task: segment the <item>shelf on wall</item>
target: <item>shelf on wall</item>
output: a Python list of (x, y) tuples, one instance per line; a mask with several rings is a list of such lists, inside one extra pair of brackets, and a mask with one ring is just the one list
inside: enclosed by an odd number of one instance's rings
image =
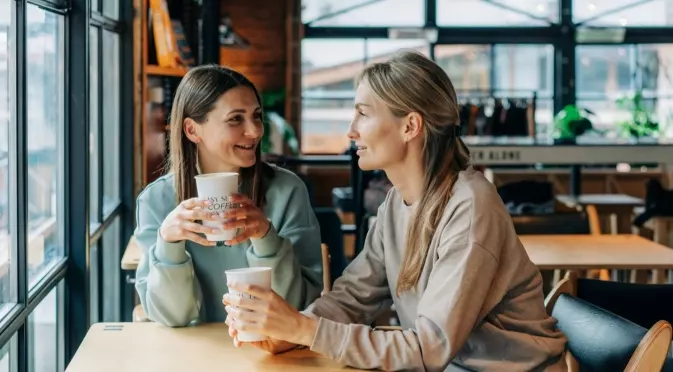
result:
[(145, 73), (149, 75), (159, 76), (163, 76), (182, 77), (186, 74), (188, 68), (181, 67), (171, 68), (163, 67), (156, 65), (145, 65)]

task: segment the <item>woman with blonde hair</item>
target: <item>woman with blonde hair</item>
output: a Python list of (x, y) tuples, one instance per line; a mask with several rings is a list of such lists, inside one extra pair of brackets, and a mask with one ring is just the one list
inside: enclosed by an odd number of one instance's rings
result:
[[(148, 185), (137, 198), (137, 226), (134, 235), (143, 252), (136, 274), (136, 287), (144, 312), (151, 320), (169, 326), (184, 326), (194, 321), (221, 322), (227, 317), (220, 299), (228, 291), (224, 276), (224, 270), (248, 267), (273, 267), (272, 288), (294, 307), (303, 309), (319, 295), (322, 288), (320, 230), (311, 206), (306, 186), (301, 179), (291, 172), (265, 163), (260, 158), (260, 142), (264, 132), (261, 99), (255, 86), (242, 74), (221, 66), (208, 65), (192, 68), (181, 81), (175, 93), (170, 122), (170, 154), (167, 174)], [(197, 198), (195, 175), (220, 172), (239, 172), (239, 193), (233, 200), (239, 207), (224, 213), (207, 213), (207, 200)], [(218, 221), (223, 229), (238, 229), (238, 234), (230, 241), (210, 242), (202, 235), (216, 232), (198, 221)]]
[[(432, 61), (417, 53), (404, 51), (385, 62), (371, 64), (363, 71), (358, 81), (354, 117), (347, 134), (358, 146), (359, 165), (363, 170), (383, 169), (394, 186), (379, 209), (375, 224), (368, 233), (364, 249), (335, 283), (333, 290), (315, 301), (307, 310), (300, 313), (272, 291), (265, 291), (253, 286), (230, 283), (231, 287), (256, 297), (252, 299), (224, 296), (231, 336), (236, 337), (238, 331), (253, 331), (268, 335), (272, 341), (252, 344), (275, 354), (301, 344), (349, 366), (366, 369), (403, 370), (558, 371), (565, 370), (564, 353), (566, 338), (555, 328), (555, 320), (547, 315), (543, 302), (542, 279), (538, 269), (529, 259), (515, 232), (511, 219), (495, 188), (485, 177), (470, 166), (468, 149), (459, 137), (459, 110), (453, 85), (444, 71)], [(369, 326), (390, 304), (394, 303), (403, 330), (390, 331), (376, 330)]]

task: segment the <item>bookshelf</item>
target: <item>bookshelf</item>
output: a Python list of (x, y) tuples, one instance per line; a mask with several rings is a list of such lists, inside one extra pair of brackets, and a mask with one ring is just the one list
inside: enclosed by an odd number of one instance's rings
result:
[(167, 67), (163, 67), (156, 65), (145, 65), (145, 72), (148, 76), (179, 77), (183, 77), (189, 69), (182, 67), (177, 67), (173, 68)]
[[(164, 162), (168, 153), (168, 116), (170, 112), (174, 93), (181, 79), (187, 72), (189, 68), (179, 65), (167, 68), (166, 58), (160, 64), (157, 49), (166, 51), (165, 45), (161, 45), (155, 40), (153, 25), (155, 18), (152, 13), (152, 0), (133, 0), (134, 8), (133, 30), (134, 34), (134, 81), (135, 157), (135, 189), (136, 195), (147, 185), (162, 175)], [(202, 54), (211, 49), (219, 50), (219, 45), (205, 45), (203, 34), (217, 32), (217, 15), (212, 11), (220, 1), (208, 0), (201, 1), (187, 0), (165, 0), (169, 16), (162, 20), (175, 29), (175, 21), (179, 21), (180, 31), (173, 34), (178, 52), (182, 46), (188, 46), (193, 57), (192, 64), (205, 63)]]

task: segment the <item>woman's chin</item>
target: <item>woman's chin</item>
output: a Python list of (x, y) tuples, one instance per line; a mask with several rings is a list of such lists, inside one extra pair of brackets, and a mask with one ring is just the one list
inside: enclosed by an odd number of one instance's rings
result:
[(255, 156), (254, 155), (252, 159), (248, 158), (244, 159), (239, 158), (239, 167), (242, 168), (248, 168), (253, 166), (256, 164), (256, 160), (257, 160)]
[(360, 157), (358, 160), (358, 165), (361, 170), (365, 171), (369, 171), (377, 169), (374, 164), (371, 164), (371, 161), (369, 161)]

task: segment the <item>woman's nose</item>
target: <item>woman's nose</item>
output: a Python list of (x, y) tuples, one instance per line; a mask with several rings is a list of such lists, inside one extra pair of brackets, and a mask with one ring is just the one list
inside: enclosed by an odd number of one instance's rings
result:
[(245, 133), (248, 137), (257, 138), (261, 137), (263, 133), (264, 127), (263, 129), (263, 124), (255, 122), (256, 121), (249, 121), (246, 125), (246, 129)]
[(359, 136), (357, 131), (356, 130), (354, 121), (352, 121), (349, 125), (348, 130), (346, 134), (349, 139), (354, 140), (358, 138)]

